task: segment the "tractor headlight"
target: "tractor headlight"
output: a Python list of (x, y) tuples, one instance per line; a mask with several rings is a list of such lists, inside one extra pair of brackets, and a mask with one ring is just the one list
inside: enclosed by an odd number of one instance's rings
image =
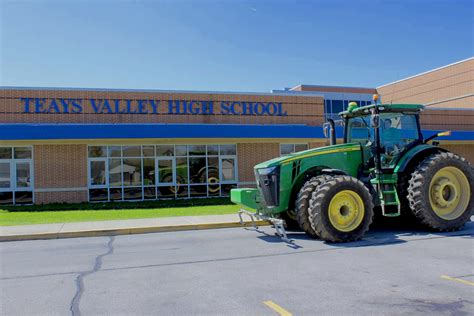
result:
[(276, 170), (277, 172), (278, 167), (267, 167), (269, 168), (257, 169), (257, 171), (259, 175), (268, 175), (275, 172)]

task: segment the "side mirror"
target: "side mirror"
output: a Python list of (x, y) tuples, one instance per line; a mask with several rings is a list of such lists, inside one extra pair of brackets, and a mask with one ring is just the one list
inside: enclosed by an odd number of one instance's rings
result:
[(370, 121), (372, 129), (373, 128), (378, 128), (380, 123), (380, 119), (378, 114), (374, 114), (374, 112), (371, 116), (371, 121)]
[(322, 127), (323, 129), (323, 133), (326, 139), (327, 138), (329, 137), (329, 124), (328, 122), (324, 122)]

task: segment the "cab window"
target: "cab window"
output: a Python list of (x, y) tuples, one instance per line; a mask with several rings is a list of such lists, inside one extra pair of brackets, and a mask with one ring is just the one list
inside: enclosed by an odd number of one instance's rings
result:
[(380, 133), (382, 146), (392, 148), (396, 147), (397, 149), (402, 150), (408, 146), (411, 143), (419, 138), (417, 123), (414, 115), (407, 115), (396, 113), (389, 113), (385, 114), (380, 114)]
[(370, 126), (370, 117), (356, 117), (348, 120), (348, 129), (347, 142), (352, 143), (359, 143), (364, 146), (372, 144), (374, 140), (374, 134), (373, 130)]

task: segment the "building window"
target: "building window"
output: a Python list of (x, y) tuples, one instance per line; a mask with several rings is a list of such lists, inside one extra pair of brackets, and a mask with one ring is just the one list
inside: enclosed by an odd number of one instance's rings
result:
[(340, 118), (338, 114), (343, 111), (347, 110), (349, 102), (355, 102), (360, 106), (365, 106), (371, 104), (371, 101), (364, 100), (360, 101), (348, 100), (332, 100), (326, 99), (324, 108), (325, 112), (325, 119), (327, 119), (331, 118), (335, 120), (339, 120)]
[(303, 144), (305, 143), (301, 144), (280, 144), (280, 156), (284, 156), (293, 153), (306, 150), (308, 149), (308, 144)]
[(89, 201), (116, 201), (139, 200), (151, 200), (165, 198), (178, 198), (224, 196), (229, 195), (230, 189), (238, 186), (236, 144), (225, 144), (221, 145), (154, 145), (132, 146), (88, 146)]
[(0, 147), (0, 205), (13, 204), (33, 204), (33, 176), (32, 147)]

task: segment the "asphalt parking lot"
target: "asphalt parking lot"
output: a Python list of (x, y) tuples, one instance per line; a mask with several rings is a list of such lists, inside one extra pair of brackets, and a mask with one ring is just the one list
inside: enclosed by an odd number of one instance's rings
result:
[(405, 231), (401, 229), (374, 228), (362, 241), (344, 244), (330, 244), (306, 238), (302, 233), (290, 233), (294, 242), (290, 244), (273, 235), (274, 230), (269, 227), (261, 228), (260, 232), (238, 228), (107, 237), (80, 238), (56, 240), (9, 242), (0, 243), (1, 267), (1, 286), (0, 315), (146, 315), (284, 315), (288, 313), (295, 315), (400, 315), (411, 314), (474, 315), (474, 223), (470, 222), (462, 231), (435, 235), (422, 231)]

